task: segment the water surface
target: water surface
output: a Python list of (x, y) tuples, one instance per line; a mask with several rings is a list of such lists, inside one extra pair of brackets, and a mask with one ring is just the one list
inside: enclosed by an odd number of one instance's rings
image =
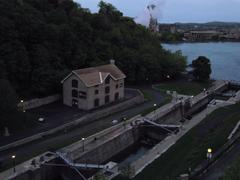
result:
[(187, 56), (187, 59), (189, 64), (191, 63), (193, 59), (195, 59), (199, 56), (204, 56), (208, 57), (211, 61), (212, 67), (212, 72), (211, 77), (214, 79), (233, 80), (240, 81), (240, 43), (238, 42), (211, 42), (207, 43), (191, 43), (169, 44), (162, 44), (162, 46), (166, 49), (173, 51), (181, 50), (183, 54), (183, 55)]

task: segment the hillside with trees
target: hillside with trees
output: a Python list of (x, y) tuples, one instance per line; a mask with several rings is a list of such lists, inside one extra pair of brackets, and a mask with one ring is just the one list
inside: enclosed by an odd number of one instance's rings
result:
[(122, 16), (124, 15), (110, 4), (100, 2), (98, 13), (93, 14), (87, 9), (82, 8), (79, 4), (71, 1), (63, 1), (60, 3), (56, 0), (0, 0), (0, 79), (8, 80), (20, 98), (27, 98), (43, 96), (61, 92), (61, 86), (60, 82), (71, 70), (108, 63), (110, 59), (115, 59), (118, 66), (126, 73), (128, 83), (136, 84), (163, 80), (168, 74), (173, 78), (179, 75), (185, 68), (186, 62), (184, 57), (178, 53), (171, 53), (163, 49), (160, 45), (158, 38), (144, 27), (135, 23), (131, 18)]

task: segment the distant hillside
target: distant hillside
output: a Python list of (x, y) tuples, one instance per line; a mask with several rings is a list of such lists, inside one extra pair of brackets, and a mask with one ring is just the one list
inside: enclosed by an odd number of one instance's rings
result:
[(240, 22), (216, 22), (218, 21), (214, 22), (200, 23), (175, 23), (176, 25), (181, 26), (214, 26), (223, 27), (227, 27), (231, 26), (232, 27), (236, 27), (236, 26), (240, 27)]
[(99, 13), (92, 14), (86, 9), (81, 8), (81, 6), (71, 1), (62, 1), (59, 4), (57, 0), (0, 0), (0, 79), (8, 79), (21, 97), (43, 96), (57, 92), (61, 90), (60, 80), (73, 69), (76, 69), (108, 63), (111, 58), (115, 59), (118, 65), (127, 75), (127, 81), (130, 83), (146, 83), (146, 81), (158, 81), (164, 79), (168, 74), (173, 78), (183, 71), (186, 63), (185, 58), (178, 53), (173, 54), (167, 51), (163, 50), (157, 37), (151, 33), (144, 27), (136, 24), (131, 18), (125, 17), (115, 8), (112, 5), (101, 2)]

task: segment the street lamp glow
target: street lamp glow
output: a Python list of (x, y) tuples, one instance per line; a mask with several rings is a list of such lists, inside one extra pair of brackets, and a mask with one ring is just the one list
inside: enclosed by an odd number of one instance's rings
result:
[(158, 104), (154, 104), (154, 107), (158, 106), (156, 105)]
[(85, 146), (84, 142), (85, 138), (82, 138), (82, 147), (83, 153), (85, 150)]
[(11, 158), (12, 158), (13, 168), (13, 173), (17, 172), (16, 171), (16, 166), (15, 168), (16, 164), (15, 160), (16, 156), (14, 155), (12, 155)]
[(23, 100), (19, 101), (22, 103), (25, 101)]
[(208, 148), (207, 152), (210, 153), (212, 153), (212, 149), (210, 148)]

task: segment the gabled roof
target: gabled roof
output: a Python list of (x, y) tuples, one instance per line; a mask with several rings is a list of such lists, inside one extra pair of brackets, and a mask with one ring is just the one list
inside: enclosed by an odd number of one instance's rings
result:
[(73, 74), (75, 74), (87, 87), (91, 87), (93, 86), (102, 84), (108, 76), (111, 76), (114, 80), (118, 80), (126, 78), (126, 76), (116, 65), (112, 64), (107, 64), (109, 65), (104, 65), (100, 66), (87, 68), (83, 69), (74, 70), (65, 78), (60, 82), (62, 83), (67, 79)]

